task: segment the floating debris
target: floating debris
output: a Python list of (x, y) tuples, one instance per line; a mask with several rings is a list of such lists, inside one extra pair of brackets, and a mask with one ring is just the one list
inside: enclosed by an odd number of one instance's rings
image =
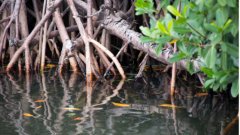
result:
[(175, 108), (182, 108), (184, 107), (177, 106), (170, 104), (161, 104), (158, 106), (162, 107)]
[(37, 106), (36, 109), (42, 108), (42, 106)]
[(81, 120), (81, 117), (77, 117), (72, 120)]
[(48, 64), (44, 67), (47, 68), (53, 68), (57, 66), (56, 64)]
[(33, 115), (29, 113), (24, 113), (23, 116), (28, 117), (33, 117)]
[(111, 103), (115, 106), (122, 107), (130, 107), (130, 105), (129, 104), (117, 103), (113, 102)]
[(79, 108), (74, 108), (71, 107), (67, 108), (63, 108), (64, 110), (73, 111), (79, 111), (81, 109)]
[(45, 102), (45, 100), (40, 100), (42, 99), (39, 100), (33, 101), (37, 103)]

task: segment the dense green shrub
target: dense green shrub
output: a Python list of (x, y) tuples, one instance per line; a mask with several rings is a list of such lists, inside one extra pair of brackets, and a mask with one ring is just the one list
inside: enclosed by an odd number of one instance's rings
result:
[[(238, 0), (197, 0), (193, 1), (189, 0), (175, 0), (171, 4), (169, 0), (164, 0), (160, 1), (160, 5), (156, 5), (152, 0), (136, 0), (135, 4), (136, 15), (148, 14), (150, 26), (148, 27), (141, 26), (140, 29), (144, 36), (141, 37), (142, 42), (151, 42), (157, 44), (156, 51), (158, 54), (162, 53), (162, 48), (167, 42), (170, 43), (176, 42), (178, 48), (178, 52), (174, 54), (172, 58), (169, 59), (170, 62), (176, 62), (182, 60), (187, 61), (187, 65), (188, 71), (192, 74), (199, 72), (203, 72), (206, 76), (204, 87), (216, 91), (221, 91), (226, 90), (231, 85), (231, 93), (234, 98), (238, 95), (239, 82), (238, 79), (238, 58), (239, 60), (238, 51)], [(201, 71), (195, 71), (193, 67), (192, 60), (197, 60), (201, 66)]]

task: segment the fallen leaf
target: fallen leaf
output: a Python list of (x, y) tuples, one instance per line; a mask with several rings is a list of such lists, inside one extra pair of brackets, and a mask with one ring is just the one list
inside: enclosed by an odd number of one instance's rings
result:
[(113, 102), (111, 103), (115, 106), (122, 107), (130, 107), (130, 105), (129, 104), (117, 103)]
[(28, 117), (33, 117), (33, 115), (29, 113), (24, 113), (23, 116)]
[(170, 104), (161, 104), (158, 106), (162, 107), (175, 108), (183, 108), (181, 107)]
[(81, 109), (77, 108), (62, 108), (65, 110), (69, 110), (70, 111), (74, 110), (77, 111)]
[(81, 120), (81, 118), (79, 117), (77, 117), (72, 120)]
[(47, 68), (53, 68), (57, 66), (54, 64), (48, 64), (44, 67)]
[(42, 108), (42, 106), (37, 106), (36, 109)]
[(209, 94), (207, 93), (197, 93), (196, 92), (195, 97), (207, 96)]
[(42, 99), (39, 100), (33, 101), (38, 103), (45, 102), (45, 100), (40, 100)]

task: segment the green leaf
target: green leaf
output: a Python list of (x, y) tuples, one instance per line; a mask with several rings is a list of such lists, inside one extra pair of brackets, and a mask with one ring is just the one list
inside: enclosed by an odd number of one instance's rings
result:
[(214, 32), (218, 32), (218, 27), (216, 27), (213, 25), (206, 23), (204, 23), (204, 27), (209, 31)]
[(180, 41), (177, 45), (180, 51), (184, 53), (184, 54), (188, 54), (188, 50), (187, 49), (186, 44), (185, 44), (181, 42)]
[(218, 83), (214, 83), (212, 88), (213, 90), (213, 91), (217, 92), (219, 90), (220, 84)]
[(170, 32), (172, 30), (173, 24), (173, 20), (170, 20), (167, 24), (168, 31)]
[(218, 0), (218, 2), (221, 6), (225, 6), (227, 3), (227, 1), (225, 0)]
[(227, 5), (228, 3), (228, 6), (232, 7), (236, 7), (237, 3), (236, 5), (237, 0), (228, 0)]
[(188, 61), (186, 65), (188, 72), (192, 75), (196, 72), (194, 68), (193, 63), (190, 61)]
[(213, 70), (209, 68), (205, 67), (201, 67), (201, 71), (203, 71), (208, 77), (212, 77), (213, 75)]
[(155, 28), (156, 24), (156, 20), (152, 19), (150, 19), (150, 28)]
[(189, 3), (189, 4), (183, 7), (183, 9), (182, 13), (185, 18), (188, 16), (189, 12), (189, 8), (191, 7), (192, 3)]
[(220, 9), (217, 9), (216, 13), (216, 17), (217, 25), (221, 27), (224, 25), (228, 18), (228, 15), (226, 9), (225, 12), (223, 8), (218, 8)]
[(147, 27), (140, 26), (140, 29), (143, 34), (150, 37), (151, 35), (150, 29)]
[(141, 37), (141, 42), (146, 43), (155, 41), (152, 39), (152, 38), (144, 36)]
[(185, 24), (187, 20), (186, 18), (178, 18), (175, 22), (178, 24)]
[(209, 68), (214, 69), (215, 69), (216, 60), (217, 58), (217, 54), (216, 50), (215, 45), (212, 45), (205, 58), (205, 61)]
[(157, 21), (157, 27), (161, 32), (165, 34), (170, 35), (169, 33), (166, 29), (164, 25), (159, 21)]
[(159, 37), (155, 42), (158, 44), (164, 44), (170, 41), (172, 38), (168, 36), (161, 36), (163, 37)]
[(209, 37), (210, 41), (211, 39), (211, 44), (214, 45), (215, 45), (221, 42), (222, 38), (222, 33), (212, 33)]
[(188, 57), (193, 58), (193, 55), (197, 54), (198, 50), (199, 47), (195, 46), (187, 46)]
[(162, 44), (158, 44), (157, 48), (155, 49), (156, 53), (158, 56), (162, 53), (162, 49), (163, 45)]
[(222, 52), (221, 55), (221, 66), (223, 70), (227, 70), (228, 64), (228, 56), (226, 52)]
[(177, 62), (185, 58), (187, 56), (182, 52), (177, 52), (179, 53), (175, 53), (169, 60), (170, 64), (171, 63)]
[[(208, 1), (204, 1), (205, 6), (209, 9), (211, 9), (213, 4), (213, 0), (206, 0)], [(214, 0), (214, 2), (215, 2), (215, 1)]]
[(221, 45), (221, 48), (222, 52), (227, 52), (227, 45), (224, 41)]
[(178, 33), (183, 34), (185, 34), (191, 32), (191, 30), (187, 27), (183, 25), (179, 25), (177, 26), (173, 26), (173, 30)]
[(162, 0), (160, 6), (161, 8), (165, 7), (165, 6), (170, 4), (170, 1), (168, 0)]
[(153, 29), (155, 30), (150, 30), (151, 34), (150, 37), (154, 39), (157, 39), (161, 34), (159, 30)]
[(231, 67), (236, 66), (234, 67), (239, 67), (239, 59), (235, 57), (231, 57), (232, 62), (233, 66)]
[(153, 7), (154, 7), (153, 1), (151, 0), (137, 0), (135, 3), (135, 8), (136, 6), (135, 11), (136, 9), (136, 15), (137, 15), (146, 14), (144, 13), (152, 14), (154, 11)]
[(228, 81), (229, 77), (229, 74), (224, 75), (220, 80), (219, 83), (223, 84), (223, 83)]
[(237, 97), (239, 93), (239, 83), (238, 79), (236, 80), (232, 83), (231, 91), (231, 95), (234, 97)]
[(161, 22), (164, 24), (168, 24), (170, 22), (168, 21), (173, 21), (172, 15), (168, 13), (166, 13), (166, 14)]
[(177, 17), (183, 17), (178, 10), (174, 7), (170, 5), (168, 7), (167, 5), (167, 10), (171, 13)]
[(204, 87), (207, 88), (211, 85), (214, 84), (215, 80), (216, 79), (208, 79), (210, 80), (206, 80), (204, 83)]
[(238, 50), (238, 46), (228, 43), (223, 44), (226, 45), (227, 51), (226, 52), (230, 55), (238, 58), (239, 57)]
[(230, 30), (231, 28), (231, 33), (235, 38), (237, 36), (238, 30), (238, 23), (234, 23), (232, 24)]
[[(193, 19), (188, 19), (187, 22), (188, 26), (191, 28), (192, 32), (197, 33), (195, 34), (199, 35), (200, 32), (201, 35), (204, 35), (204, 32), (202, 27), (199, 21), (200, 20), (195, 19), (197, 18), (191, 18)], [(196, 32), (197, 30), (199, 33)]]

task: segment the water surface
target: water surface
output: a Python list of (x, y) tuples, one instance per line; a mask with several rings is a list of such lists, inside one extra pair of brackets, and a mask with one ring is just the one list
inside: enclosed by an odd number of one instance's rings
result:
[[(86, 82), (78, 74), (68, 74), (61, 76), (54, 76), (50, 71), (41, 75), (34, 74), (30, 76), (10, 75), (0, 74), (0, 135), (13, 135), (18, 134), (25, 135), (47, 135), (51, 134), (64, 135), (84, 134), (97, 135), (217, 135), (221, 134), (238, 135), (238, 120), (235, 119), (238, 112), (238, 107), (237, 103), (230, 99), (217, 95), (196, 95), (196, 83), (178, 79), (175, 100), (170, 99), (168, 95), (170, 78), (167, 74), (155, 74), (138, 80), (130, 79), (123, 81), (115, 79), (109, 80), (101, 80), (93, 82), (92, 85), (86, 85)], [(159, 105), (169, 104), (173, 101), (176, 107), (162, 107)]]

